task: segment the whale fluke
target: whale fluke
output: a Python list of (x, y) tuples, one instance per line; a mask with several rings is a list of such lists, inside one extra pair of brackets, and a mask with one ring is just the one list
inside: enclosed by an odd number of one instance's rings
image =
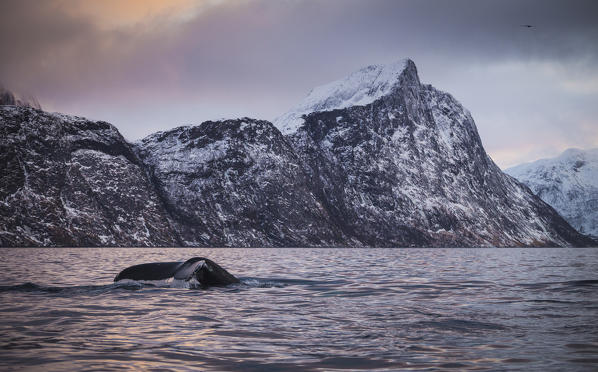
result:
[(206, 258), (200, 257), (195, 257), (183, 262), (164, 262), (140, 264), (129, 267), (121, 271), (114, 279), (115, 282), (125, 279), (138, 280), (163, 280), (171, 278), (188, 281), (194, 278), (202, 285), (208, 286), (215, 285), (226, 285), (240, 282), (237, 278), (231, 274), (214, 262)]

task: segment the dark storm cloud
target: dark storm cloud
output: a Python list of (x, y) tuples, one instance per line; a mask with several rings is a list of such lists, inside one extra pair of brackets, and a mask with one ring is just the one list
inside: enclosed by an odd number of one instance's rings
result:
[[(113, 121), (132, 139), (150, 132), (215, 116), (251, 115), (271, 119), (297, 102), (313, 87), (345, 75), (361, 66), (409, 57), (417, 63), (422, 79), (454, 94), (474, 113), (484, 141), (490, 152), (508, 151), (507, 138), (501, 135), (509, 125), (520, 130), (524, 139), (518, 148), (524, 148), (535, 130), (546, 130), (548, 134), (542, 145), (554, 148), (572, 145), (576, 140), (553, 142), (561, 135), (564, 119), (537, 118), (537, 111), (551, 106), (552, 101), (570, 102), (557, 107), (571, 111), (570, 119), (587, 124), (595, 111), (580, 98), (595, 97), (598, 92), (591, 79), (598, 77), (598, 3), (594, 1), (385, 1), (381, 0), (275, 1), (234, 1), (198, 2), (202, 7), (195, 15), (184, 19), (159, 14), (150, 19), (106, 27), (104, 23), (116, 9), (105, 8), (104, 18), (96, 19), (93, 12), (80, 14), (71, 12), (69, 1), (8, 1), (0, 3), (0, 79), (5, 85), (36, 94), (42, 103), (56, 110), (76, 113)], [(529, 100), (530, 94), (541, 96), (545, 103), (520, 105), (516, 102)], [(589, 145), (598, 145), (598, 139), (590, 127)], [(569, 94), (559, 90), (563, 84), (570, 88)], [(188, 6), (178, 10), (183, 15), (190, 11)], [(500, 116), (506, 108), (512, 114)]]

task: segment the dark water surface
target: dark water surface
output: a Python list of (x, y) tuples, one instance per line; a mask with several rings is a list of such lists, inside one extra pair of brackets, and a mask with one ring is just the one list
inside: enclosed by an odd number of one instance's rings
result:
[[(261, 371), (265, 370), (304, 371), (357, 370), (598, 370), (598, 249), (133, 249), (129, 248), (97, 249), (0, 249), (0, 370), (176, 370)], [(163, 282), (156, 286), (138, 283), (115, 284), (111, 281), (122, 268), (138, 263), (189, 259), (194, 256), (209, 257), (243, 280), (243, 284), (205, 290), (173, 287), (173, 283)]]

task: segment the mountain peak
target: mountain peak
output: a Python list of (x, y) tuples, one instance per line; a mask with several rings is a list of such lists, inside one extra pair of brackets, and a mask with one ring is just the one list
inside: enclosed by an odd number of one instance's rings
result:
[(16, 106), (29, 107), (37, 109), (41, 109), (41, 106), (35, 97), (31, 96), (18, 95), (8, 90), (1, 85), (0, 86), (0, 105), (11, 105)]
[(568, 148), (558, 155), (550, 158), (542, 158), (537, 160), (516, 165), (503, 170), (507, 173), (517, 178), (522, 175), (536, 169), (545, 168), (556, 167), (556, 166), (565, 168), (572, 164), (578, 160), (590, 160), (596, 162), (598, 165), (598, 148), (587, 149), (573, 148)]
[(528, 186), (538, 196), (554, 208), (575, 228), (582, 233), (598, 237), (598, 148), (590, 149), (584, 149), (570, 148), (554, 158), (547, 158), (509, 168), (504, 171)]
[(354, 106), (361, 106), (369, 104), (382, 97), (389, 94), (403, 82), (411, 85), (412, 83), (419, 84), (416, 67), (413, 61), (409, 59), (405, 59), (388, 64), (370, 65), (360, 69), (339, 80), (314, 88), (301, 103), (286, 113), (274, 120), (274, 124), (280, 129), (283, 134), (289, 134), (295, 132), (303, 123), (302, 116), (311, 112), (326, 111)]

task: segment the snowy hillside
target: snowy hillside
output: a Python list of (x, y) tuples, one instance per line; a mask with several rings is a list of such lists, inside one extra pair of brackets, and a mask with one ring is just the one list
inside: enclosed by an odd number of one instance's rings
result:
[(403, 60), (387, 65), (371, 65), (354, 72), (345, 78), (314, 88), (302, 102), (288, 112), (274, 120), (273, 124), (285, 135), (294, 133), (304, 122), (301, 116), (318, 111), (327, 111), (354, 106), (366, 105), (386, 95), (390, 94), (393, 89), (397, 89), (400, 75), (410, 61)]
[(535, 193), (547, 203), (553, 207), (575, 228), (582, 233), (598, 237), (598, 149), (585, 150), (575, 149), (568, 149), (556, 158), (542, 159), (531, 163), (521, 164), (504, 171), (525, 184)]
[(167, 215), (135, 156), (116, 128), (107, 123), (90, 121), (79, 117), (48, 113), (27, 107), (11, 106), (0, 106), (0, 246), (168, 246), (177, 245), (176, 232), (170, 228)]
[(170, 213), (175, 218), (177, 227), (186, 245), (247, 247), (296, 246), (326, 246), (351, 244), (331, 221), (326, 211), (310, 190), (298, 159), (290, 145), (270, 122), (246, 118), (232, 120), (210, 121), (194, 126), (180, 127), (172, 130), (151, 135), (136, 144), (136, 148)]

